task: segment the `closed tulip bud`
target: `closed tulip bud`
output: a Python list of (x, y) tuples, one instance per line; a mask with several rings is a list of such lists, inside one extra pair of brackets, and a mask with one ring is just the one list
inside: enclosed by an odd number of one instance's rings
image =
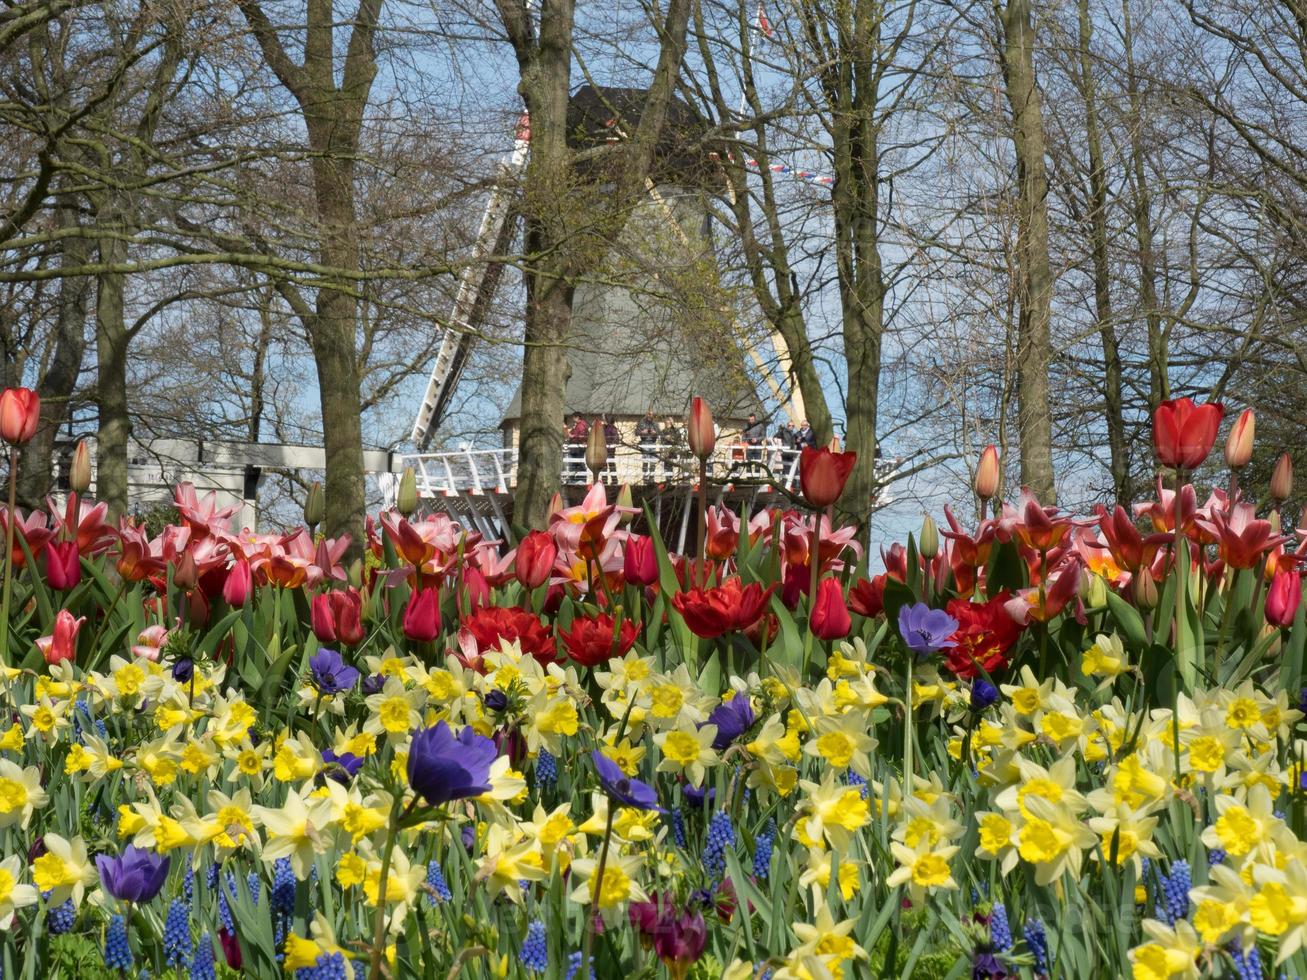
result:
[(69, 484), (72, 491), (78, 494), (84, 494), (89, 488), (91, 480), (91, 465), (88, 446), (85, 440), (80, 440), (74, 451), (69, 470)]
[(930, 516), (925, 515), (919, 537), (919, 552), (925, 559), (933, 559), (938, 555), (940, 546), (939, 532), (936, 524)]
[(437, 590), (433, 588), (413, 589), (403, 615), (402, 628), (406, 637), (415, 642), (432, 642), (440, 633), (441, 621)]
[(1278, 502), (1283, 502), (1291, 495), (1293, 486), (1293, 467), (1290, 455), (1286, 452), (1281, 454), (1274, 468), (1270, 482), (1270, 496)]
[(658, 579), (659, 571), (652, 538), (644, 535), (632, 534), (627, 538), (624, 555), (623, 575), (627, 583), (643, 587), (653, 584)]
[(320, 643), (327, 644), (333, 644), (337, 642), (336, 627), (329, 594), (324, 592), (314, 596), (311, 603), (310, 616), (313, 633)]
[(21, 445), (31, 440), (35, 433), (39, 419), (40, 402), (38, 394), (30, 388), (6, 388), (0, 396), (0, 437), (12, 445)]
[(525, 588), (533, 590), (546, 583), (552, 573), (557, 554), (557, 546), (551, 535), (542, 531), (531, 531), (519, 544), (515, 555), (514, 572), (516, 578)]
[(595, 476), (606, 467), (608, 459), (608, 450), (602, 422), (597, 420), (589, 429), (585, 460), (587, 466)]
[(188, 549), (175, 563), (173, 573), (173, 583), (175, 587), (184, 591), (188, 591), (195, 588), (198, 582), (198, 570), (194, 556)]
[(847, 636), (851, 626), (851, 619), (844, 597), (840, 581), (832, 577), (821, 580), (818, 586), (816, 598), (812, 605), (809, 620), (809, 628), (815, 637), (825, 640), (836, 640)]
[(1255, 417), (1252, 409), (1245, 409), (1238, 416), (1228, 435), (1224, 453), (1227, 466), (1237, 469), (1248, 464), (1252, 455), (1255, 430)]
[(1150, 610), (1156, 607), (1158, 600), (1158, 590), (1154, 576), (1148, 568), (1142, 568), (1134, 579), (1133, 588), (1135, 605), (1142, 610)]
[(985, 500), (993, 498), (998, 491), (1000, 475), (999, 459), (996, 447), (990, 443), (982, 453), (977, 468), (974, 481), (974, 488), (976, 495)]
[(712, 455), (715, 446), (716, 434), (711, 411), (706, 401), (698, 396), (692, 399), (687, 428), (687, 438), (690, 450), (701, 461)]
[(623, 484), (618, 491), (616, 504), (619, 509), (619, 522), (621, 526), (627, 526), (631, 523), (635, 516), (632, 510), (634, 505), (632, 487), (628, 484)]
[(550, 499), (548, 507), (548, 519), (552, 521), (552, 518), (563, 511), (565, 506), (561, 492), (555, 491)]
[(47, 567), (47, 584), (56, 591), (67, 591), (77, 586), (81, 579), (81, 570), (78, 544), (76, 540), (62, 542), (52, 542), (47, 545), (45, 552)]
[(1081, 571), (1080, 595), (1085, 604), (1093, 609), (1105, 606), (1107, 602), (1107, 585), (1103, 578), (1086, 568)]
[(1300, 573), (1292, 570), (1283, 570), (1275, 573), (1268, 592), (1265, 604), (1265, 617), (1267, 622), (1276, 626), (1285, 627), (1292, 625), (1301, 601), (1302, 593), (1302, 579)]
[(857, 459), (857, 454), (853, 452), (844, 453), (834, 452), (827, 448), (814, 449), (810, 447), (803, 447), (800, 454), (799, 466), (801, 492), (814, 508), (823, 508), (835, 503), (841, 495)]
[(304, 506), (304, 520), (312, 528), (322, 523), (325, 510), (325, 501), (323, 489), (320, 482), (314, 481), (311, 485), (306, 496)]
[(409, 516), (417, 510), (418, 502), (418, 496), (415, 470), (410, 466), (406, 466), (401, 475), (396, 500), (396, 510), (405, 517)]
[(251, 569), (248, 561), (242, 559), (237, 561), (229, 571), (223, 589), (223, 599), (231, 607), (236, 608), (243, 607), (248, 600), (252, 589), (252, 580)]

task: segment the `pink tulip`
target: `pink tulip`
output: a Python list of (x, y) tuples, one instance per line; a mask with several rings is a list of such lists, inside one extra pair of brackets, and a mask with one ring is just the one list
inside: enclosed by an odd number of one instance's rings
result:
[(0, 396), (0, 437), (12, 445), (25, 444), (33, 438), (38, 424), (40, 404), (38, 394), (30, 388), (6, 388)]
[(239, 559), (228, 572), (223, 588), (223, 599), (231, 607), (236, 608), (243, 607), (248, 600), (252, 589), (252, 575), (249, 562), (243, 559)]
[(56, 617), (53, 635), (37, 638), (36, 643), (48, 665), (52, 665), (69, 660), (74, 660), (76, 655), (76, 634), (87, 617), (74, 618), (67, 610), (60, 610)]
[(1280, 627), (1287, 627), (1293, 624), (1302, 596), (1302, 575), (1296, 571), (1284, 570), (1276, 572), (1269, 589), (1265, 605), (1265, 615), (1267, 622)]
[(688, 423), (687, 438), (690, 450), (700, 460), (706, 460), (714, 451), (716, 435), (711, 411), (706, 401), (696, 395), (692, 400)]
[(136, 643), (131, 648), (134, 655), (138, 658), (155, 662), (159, 660), (162, 648), (166, 645), (169, 633), (166, 627), (157, 624), (145, 628), (138, 635)]
[(438, 591), (433, 588), (413, 589), (404, 613), (402, 623), (403, 632), (407, 638), (415, 642), (431, 642), (439, 635), (441, 624)]
[(46, 579), (50, 588), (59, 591), (66, 591), (76, 587), (80, 583), (81, 575), (80, 555), (77, 541), (51, 542), (45, 549), (46, 567)]

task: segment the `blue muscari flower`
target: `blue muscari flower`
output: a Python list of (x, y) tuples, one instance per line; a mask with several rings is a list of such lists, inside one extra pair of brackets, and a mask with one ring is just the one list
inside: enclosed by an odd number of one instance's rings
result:
[[(565, 974), (565, 980), (573, 980), (581, 969), (583, 952), (578, 951), (571, 954), (568, 959), (568, 965)], [(595, 976), (593, 968), (593, 957), (588, 971), (590, 980), (594, 980)]]
[(996, 952), (1005, 952), (1013, 946), (1013, 940), (1005, 905), (1000, 902), (994, 904), (991, 911), (989, 924), (991, 945)]
[(683, 814), (679, 808), (672, 812), (671, 816), (673, 840), (677, 847), (684, 849), (687, 846), (685, 833), (684, 818)]
[(272, 889), (270, 902), (274, 911), (287, 915), (293, 914), (295, 905), (296, 881), (289, 858), (278, 858), (274, 864), (274, 871)]
[(725, 853), (728, 847), (733, 847), (736, 842), (736, 834), (729, 814), (724, 810), (718, 810), (713, 815), (709, 824), (702, 859), (703, 867), (710, 877), (719, 877), (726, 871)]
[(319, 956), (314, 966), (298, 969), (295, 974), (296, 980), (348, 980), (349, 975), (345, 958), (341, 952), (330, 954), (323, 954)]
[(94, 722), (98, 735), (101, 740), (108, 741), (108, 734), (106, 725), (103, 719), (97, 717)]
[(520, 949), (518, 958), (526, 969), (538, 973), (544, 973), (548, 968), (548, 951), (545, 926), (541, 920), (535, 919), (529, 923), (527, 933)]
[(1213, 848), (1208, 851), (1207, 856), (1209, 866), (1212, 866), (1224, 863), (1228, 853), (1223, 849), (1217, 848)]
[(537, 785), (543, 787), (556, 783), (558, 777), (557, 762), (554, 756), (545, 749), (541, 748), (536, 759), (535, 773)]
[(753, 869), (755, 877), (761, 880), (767, 880), (774, 842), (777, 831), (775, 820), (773, 818), (756, 839), (753, 863)]
[[(220, 921), (223, 927), (230, 931), (234, 931), (235, 927), (228, 899), (227, 887), (219, 888), (218, 901), (218, 909)], [(234, 888), (234, 878), (228, 882), (228, 887)]]
[[(74, 927), (76, 919), (76, 910), (70, 898), (59, 906), (49, 909), (47, 919), (47, 930), (54, 935), (67, 933)], [(48, 897), (48, 892), (42, 897)]]
[(1232, 954), (1238, 980), (1263, 980), (1264, 975), (1260, 954), (1256, 946), (1252, 946), (1245, 952), (1240, 950), (1236, 941)]
[(185, 900), (188, 904), (193, 901), (194, 893), (195, 875), (194, 868), (191, 862), (187, 862), (183, 882), (183, 893)]
[(257, 872), (251, 871), (247, 876), (247, 885), (254, 905), (257, 907), (261, 893), (261, 881)]
[(192, 950), (192, 941), (189, 922), (190, 910), (188, 904), (180, 899), (174, 898), (169, 906), (164, 926), (163, 943), (164, 962), (170, 966), (185, 964), (190, 958)]
[(211, 863), (206, 869), (206, 887), (211, 890), (216, 889), (218, 883), (220, 870), (217, 863)]
[(210, 934), (206, 932), (202, 936), (197, 947), (190, 967), (189, 980), (216, 980), (215, 955), (212, 940)]
[(432, 904), (436, 901), (448, 901), (452, 899), (452, 894), (444, 877), (442, 869), (438, 860), (432, 859), (428, 864), (426, 882), (434, 894), (428, 893), (427, 898), (428, 904)]
[(1171, 863), (1172, 874), (1160, 876), (1161, 892), (1159, 913), (1166, 924), (1173, 927), (1176, 922), (1187, 917), (1189, 910), (1189, 900), (1188, 893), (1191, 886), (1191, 876), (1188, 862), (1182, 858)]
[(1045, 929), (1042, 922), (1038, 918), (1027, 920), (1023, 930), (1023, 936), (1027, 947), (1033, 957), (1036, 974), (1046, 972), (1048, 951)]
[(133, 958), (128, 941), (124, 917), (120, 915), (113, 915), (106, 933), (104, 951), (104, 962), (106, 967), (110, 969), (125, 970), (133, 966)]
[(858, 787), (860, 796), (863, 800), (867, 800), (868, 789), (866, 780), (859, 774), (850, 769), (847, 774), (847, 781), (848, 785)]

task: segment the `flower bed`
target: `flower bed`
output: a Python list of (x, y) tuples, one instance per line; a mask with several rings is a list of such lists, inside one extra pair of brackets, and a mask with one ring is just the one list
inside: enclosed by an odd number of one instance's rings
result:
[[(184, 486), (177, 490), (178, 523), (154, 537), (84, 501), (5, 521), (10, 547), (0, 735), (0, 960), (5, 976), (76, 975), (371, 977), (753, 977), (1258, 976), (1307, 974), (1301, 687), (1304, 639), (1300, 545), (1275, 513), (1218, 490), (1203, 505), (1179, 478), (1150, 502), (1074, 518), (1027, 496), (971, 527), (955, 517), (883, 552), (885, 571), (873, 576), (852, 532), (801, 510), (706, 511), (701, 557), (672, 555), (600, 486), (509, 550), (437, 513), (419, 520), (390, 510), (369, 521), (363, 560), (346, 564), (349, 542), (232, 530), (229, 515)], [(1216, 426), (1179, 405), (1157, 446), (1164, 462), (1191, 469), (1211, 448)], [(804, 493), (822, 508), (838, 497), (850, 461), (824, 450), (804, 452)]]

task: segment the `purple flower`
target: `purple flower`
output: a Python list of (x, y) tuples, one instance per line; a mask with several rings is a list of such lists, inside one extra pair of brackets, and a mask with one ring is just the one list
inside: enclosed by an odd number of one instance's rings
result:
[(183, 658), (178, 660), (173, 664), (172, 671), (173, 678), (179, 683), (185, 684), (189, 682), (193, 676), (194, 672), (194, 662), (189, 658)]
[(997, 702), (999, 698), (999, 692), (995, 686), (982, 678), (977, 678), (972, 683), (970, 699), (970, 706), (972, 710), (977, 712), (982, 711)]
[(723, 751), (733, 742), (747, 731), (754, 724), (755, 716), (747, 695), (739, 693), (730, 700), (722, 703), (709, 714), (706, 724), (713, 724), (717, 726), (717, 732), (711, 747), (718, 752)]
[(678, 915), (669, 910), (663, 913), (655, 926), (654, 951), (665, 964), (675, 964), (684, 967), (697, 961), (702, 955), (706, 942), (706, 924), (700, 911), (686, 911)]
[(682, 792), (687, 803), (696, 808), (702, 808), (706, 800), (710, 803), (715, 799), (715, 789), (711, 787), (696, 788), (687, 783), (683, 787)]
[(603, 792), (612, 800), (627, 806), (660, 812), (666, 812), (658, 804), (656, 791), (649, 785), (641, 781), (627, 776), (614, 761), (605, 756), (598, 749), (591, 754)]
[(323, 695), (333, 695), (350, 690), (358, 680), (360, 675), (357, 669), (345, 663), (339, 652), (329, 649), (322, 649), (308, 660), (314, 684)]
[(323, 749), (322, 758), (326, 775), (340, 783), (347, 785), (363, 765), (364, 759), (346, 751), (338, 755), (332, 749)]
[(904, 643), (919, 656), (925, 656), (945, 648), (956, 646), (956, 641), (951, 638), (958, 628), (958, 621), (942, 610), (932, 609), (923, 602), (908, 606), (901, 607), (898, 619), (898, 628)]
[(119, 900), (137, 903), (150, 901), (159, 893), (167, 877), (170, 865), (170, 858), (129, 845), (119, 856), (99, 855), (95, 858), (104, 890)]
[(508, 706), (508, 698), (505, 692), (501, 690), (495, 689), (484, 695), (483, 702), (487, 710), (494, 712), (503, 712)]
[(497, 755), (494, 742), (478, 734), (469, 725), (455, 736), (446, 722), (442, 721), (435, 726), (419, 732), (412, 738), (407, 761), (409, 784), (431, 807), (441, 806), (453, 800), (478, 796), (490, 790), (489, 770)]
[(385, 677), (380, 674), (374, 674), (364, 678), (362, 684), (362, 692), (366, 697), (378, 693), (384, 688)]

